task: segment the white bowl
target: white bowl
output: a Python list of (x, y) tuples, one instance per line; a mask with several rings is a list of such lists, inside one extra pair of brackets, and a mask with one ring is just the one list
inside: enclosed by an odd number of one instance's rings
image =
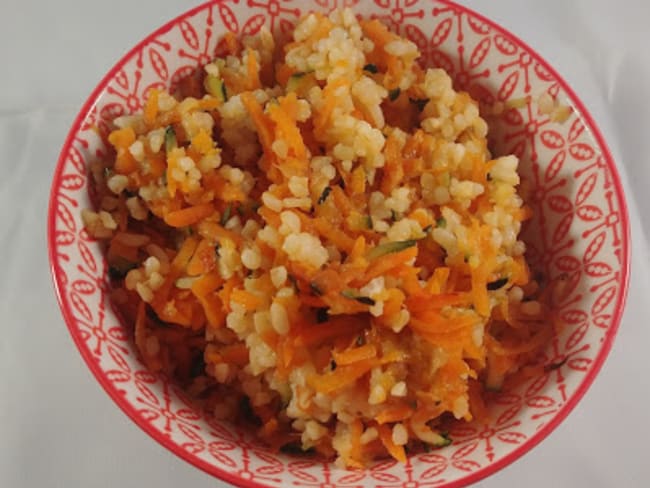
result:
[[(331, 11), (331, 2), (233, 0), (207, 3), (191, 10), (149, 35), (116, 64), (98, 85), (80, 111), (63, 146), (52, 185), (48, 233), (51, 268), (61, 309), (71, 334), (89, 368), (116, 404), (153, 438), (188, 462), (228, 482), (246, 486), (379, 486), (390, 487), (459, 486), (481, 479), (516, 460), (547, 436), (570, 412), (595, 378), (610, 348), (622, 314), (627, 287), (630, 239), (627, 212), (615, 164), (599, 132), (582, 103), (556, 72), (527, 45), (494, 23), (465, 8), (446, 1), (346, 1), (358, 14), (378, 17), (417, 44), (427, 64), (445, 68), (460, 87), (486, 103), (508, 102), (515, 107), (490, 121), (490, 137), (497, 152), (513, 152), (520, 157), (522, 174), (535, 188), (535, 216), (527, 231), (528, 257), (549, 276), (567, 275), (571, 287), (556, 311), (567, 327), (547, 351), (548, 371), (514, 390), (497, 396), (491, 408), (493, 422), (486, 426), (468, 425), (452, 431), (453, 444), (433, 452), (411, 456), (405, 465), (390, 459), (359, 471), (342, 471), (325, 462), (272, 453), (240, 429), (204, 417), (169, 379), (149, 373), (138, 359), (134, 345), (110, 305), (107, 295), (107, 267), (98, 244), (89, 238), (81, 225), (80, 209), (90, 206), (87, 165), (108, 151), (102, 139), (112, 118), (141, 109), (148, 88), (172, 86), (184, 75), (210, 60), (223, 33), (254, 34), (263, 24), (286, 32), (306, 10)], [(572, 110), (567, 121), (560, 123), (539, 112), (539, 99), (545, 93)]]

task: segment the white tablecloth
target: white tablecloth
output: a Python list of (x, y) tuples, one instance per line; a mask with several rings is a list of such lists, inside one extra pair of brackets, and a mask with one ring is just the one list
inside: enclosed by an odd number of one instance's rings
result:
[[(72, 343), (58, 309), (51, 284), (46, 253), (45, 220), (50, 180), (58, 153), (75, 114), (96, 83), (118, 58), (145, 34), (198, 2), (187, 0), (132, 1), (62, 0), (0, 0), (0, 255), (4, 262), (0, 283), (0, 488), (41, 487), (213, 487), (226, 485), (182, 461), (150, 439), (117, 408), (92, 377)], [(650, 461), (648, 457), (650, 386), (648, 347), (650, 339), (650, 261), (650, 63), (648, 26), (650, 6), (645, 0), (571, 0), (507, 0), (491, 1), (465, 0), (467, 4), (519, 35), (551, 62), (575, 89), (597, 120), (620, 167), (631, 215), (633, 257), (630, 296), (617, 340), (601, 374), (570, 417), (538, 447), (511, 466), (482, 482), (480, 486), (575, 487), (650, 486)]]

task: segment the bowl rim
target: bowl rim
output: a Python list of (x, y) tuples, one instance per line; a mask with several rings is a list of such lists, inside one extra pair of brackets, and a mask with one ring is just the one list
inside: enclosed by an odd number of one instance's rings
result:
[[(65, 160), (84, 120), (98, 101), (101, 94), (115, 76), (133, 56), (153, 40), (171, 29), (185, 19), (193, 16), (219, 0), (208, 0), (178, 15), (153, 31), (128, 50), (101, 79), (79, 110), (65, 139), (56, 164), (49, 196), (47, 220), (47, 238), (49, 269), (58, 304), (69, 332), (84, 361), (97, 381), (117, 406), (138, 426), (157, 442), (183, 460), (209, 474), (232, 484), (249, 488), (267, 488), (269, 485), (237, 476), (191, 454), (140, 417), (136, 409), (108, 380), (99, 364), (94, 359), (73, 327), (75, 321), (72, 311), (64, 299), (64, 285), (56, 267), (56, 244), (55, 231), (57, 191), (60, 187)], [(594, 381), (610, 352), (623, 315), (629, 287), (631, 256), (631, 239), (629, 213), (620, 176), (610, 150), (594, 119), (566, 80), (534, 49), (518, 36), (496, 22), (470, 8), (450, 0), (436, 0), (489, 25), (496, 32), (509, 38), (525, 50), (550, 73), (567, 95), (588, 127), (603, 156), (615, 190), (615, 196), (618, 203), (623, 234), (621, 238), (621, 288), (606, 335), (590, 370), (584, 377), (575, 392), (564, 404), (549, 422), (520, 445), (499, 459), (461, 478), (443, 484), (448, 488), (465, 486), (490, 476), (519, 459), (552, 433), (567, 417), (583, 397)]]

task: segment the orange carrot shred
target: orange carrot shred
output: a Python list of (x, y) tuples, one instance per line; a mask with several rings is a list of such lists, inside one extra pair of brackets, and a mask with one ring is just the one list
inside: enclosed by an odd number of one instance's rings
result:
[(377, 355), (377, 350), (374, 344), (365, 344), (365, 345), (340, 352), (336, 351), (332, 351), (332, 356), (338, 366), (346, 365), (375, 358)]
[(184, 227), (196, 224), (203, 219), (210, 216), (214, 213), (214, 207), (210, 202), (205, 204), (202, 204), (167, 213), (164, 217), (165, 223), (173, 227)]
[(406, 463), (406, 454), (403, 446), (399, 446), (394, 443), (392, 437), (392, 431), (389, 426), (384, 424), (385, 425), (377, 425), (377, 429), (379, 434), (379, 437), (382, 443), (390, 455), (398, 461), (402, 463)]

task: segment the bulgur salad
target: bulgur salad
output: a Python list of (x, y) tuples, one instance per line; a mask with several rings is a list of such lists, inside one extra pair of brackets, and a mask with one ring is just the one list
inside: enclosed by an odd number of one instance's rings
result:
[(91, 165), (98, 211), (84, 210), (81, 216), (90, 235), (104, 242), (112, 282), (111, 299), (133, 331), (134, 341), (148, 369), (170, 375), (215, 418), (246, 422), (272, 448), (315, 452), (346, 467), (362, 467), (386, 455), (405, 462), (407, 453), (447, 445), (449, 422), (487, 419), (490, 392), (538, 373), (538, 355), (556, 332), (543, 293), (528, 268), (519, 229), (531, 213), (516, 190), (520, 182), (516, 156), (491, 157), (487, 144), (487, 125), (469, 94), (455, 90), (445, 71), (421, 67), (417, 45), (393, 33), (378, 20), (360, 20), (349, 10), (338, 10), (327, 16), (311, 13), (300, 20), (290, 38), (281, 39), (264, 30), (254, 37), (224, 36), (225, 52), (182, 82), (173, 93), (151, 89), (142, 113), (118, 117), (107, 141), (114, 150), (111, 158)]

